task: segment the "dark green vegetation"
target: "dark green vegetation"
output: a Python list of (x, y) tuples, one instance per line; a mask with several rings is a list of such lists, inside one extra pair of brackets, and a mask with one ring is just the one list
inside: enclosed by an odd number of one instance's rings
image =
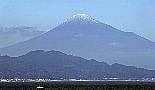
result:
[(155, 76), (155, 70), (149, 70), (141, 68), (137, 68), (133, 66), (127, 66), (119, 64), (115, 63), (117, 64), (110, 65), (104, 62), (99, 62), (93, 59), (89, 60), (79, 57), (71, 55), (68, 55), (64, 53), (57, 51), (48, 51), (39, 50), (35, 51), (32, 51), (28, 53), (25, 55), (17, 57), (1, 56), (0, 57), (0, 78), (7, 79), (15, 78), (24, 79), (39, 79), (37, 78), (45, 79), (58, 80), (71, 79), (75, 79), (80, 80), (78, 79), (87, 80), (102, 80), (106, 78), (110, 78), (129, 79), (133, 79), (138, 78), (136, 79), (147, 78), (154, 78)]
[[(6, 83), (0, 83), (0, 90), (155, 90), (155, 83), (153, 82), (123, 82), (125, 81), (120, 82), (116, 81), (117, 82), (113, 81), (107, 81), (109, 82), (103, 81), (56, 81), (54, 82), (22, 82)], [(42, 89), (37, 89), (38, 86), (43, 87), (45, 88)]]

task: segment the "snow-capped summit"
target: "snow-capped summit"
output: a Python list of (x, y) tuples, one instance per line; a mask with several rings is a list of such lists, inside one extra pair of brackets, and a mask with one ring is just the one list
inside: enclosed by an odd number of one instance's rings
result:
[(73, 15), (70, 19), (80, 19), (89, 20), (93, 20), (94, 22), (95, 18), (93, 18), (93, 17), (86, 14), (75, 14), (77, 15)]
[(86, 14), (78, 14), (74, 15), (65, 21), (64, 23), (72, 23), (85, 24), (95, 23), (99, 23), (99, 21), (98, 21), (93, 17)]

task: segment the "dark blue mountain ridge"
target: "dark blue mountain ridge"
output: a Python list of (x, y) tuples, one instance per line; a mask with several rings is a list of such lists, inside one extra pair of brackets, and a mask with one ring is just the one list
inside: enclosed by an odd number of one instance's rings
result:
[(17, 56), (25, 54), (30, 51), (33, 50), (46, 50), (44, 51), (55, 50), (60, 51), (65, 53), (83, 57), (89, 59), (93, 58), (99, 61), (103, 61), (103, 60), (110, 64), (115, 63), (120, 63), (126, 65), (132, 65), (146, 68), (155, 69), (154, 61), (155, 57), (155, 43), (136, 34), (131, 32), (125, 32), (112, 27), (112, 26), (103, 23), (95, 19), (90, 16), (83, 14), (78, 14), (70, 18), (66, 21), (61, 24), (48, 32), (37, 37), (24, 42), (18, 43), (14, 45), (4, 48), (0, 49), (0, 53), (5, 55), (6, 54), (12, 56)]
[(155, 70), (149, 70), (141, 68), (137, 68), (133, 66), (127, 66), (120, 64), (115, 63), (115, 64), (110, 65), (104, 62), (99, 62), (93, 59), (89, 60), (76, 56), (66, 54), (58, 51), (53, 51), (55, 50), (50, 51), (36, 50), (37, 51), (32, 51), (24, 55), (17, 57), (4, 56), (0, 56), (0, 77), (3, 78), (7, 79), (14, 78), (20, 78), (29, 79), (29, 78), (33, 79), (44, 78), (57, 80), (62, 79), (75, 79), (94, 80), (102, 80), (106, 78), (112, 78), (127, 79), (131, 79), (135, 78), (139, 79), (144, 78), (154, 78), (155, 76)]

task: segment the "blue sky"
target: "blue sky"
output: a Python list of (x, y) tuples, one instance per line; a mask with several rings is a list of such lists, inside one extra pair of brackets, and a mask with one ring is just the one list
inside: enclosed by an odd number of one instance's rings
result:
[(64, 21), (68, 18), (75, 14), (81, 13), (85, 13), (88, 14), (105, 23), (111, 25), (116, 28), (120, 29), (124, 31), (134, 32), (140, 35), (155, 41), (155, 0), (0, 0), (0, 26), (16, 26), (20, 25), (35, 26), (50, 26), (54, 27)]

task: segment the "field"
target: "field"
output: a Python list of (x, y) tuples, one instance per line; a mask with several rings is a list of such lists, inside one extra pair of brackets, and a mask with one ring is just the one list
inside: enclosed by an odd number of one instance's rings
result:
[(0, 85), (0, 90), (155, 90), (155, 82), (143, 82), (127, 81), (54, 81), (50, 82), (1, 82)]

